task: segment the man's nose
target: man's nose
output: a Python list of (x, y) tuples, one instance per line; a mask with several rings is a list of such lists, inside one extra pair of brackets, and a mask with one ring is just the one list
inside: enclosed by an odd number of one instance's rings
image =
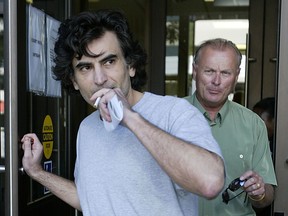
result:
[(221, 81), (221, 74), (219, 73), (215, 73), (212, 81), (214, 83), (212, 84), (219, 85), (220, 85)]
[(107, 76), (104, 70), (102, 69), (100, 68), (102, 67), (96, 67), (94, 71), (94, 81), (97, 85), (101, 85), (104, 84), (107, 80)]

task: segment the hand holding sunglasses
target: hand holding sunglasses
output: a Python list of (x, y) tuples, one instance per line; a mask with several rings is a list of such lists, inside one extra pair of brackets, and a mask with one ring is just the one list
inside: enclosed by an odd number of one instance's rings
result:
[[(240, 188), (245, 184), (245, 180), (240, 180), (240, 178), (237, 178), (233, 180), (228, 186), (222, 194), (222, 199), (224, 203), (228, 204), (228, 202), (235, 198), (244, 192), (245, 192), (244, 190), (239, 193), (235, 196), (231, 198), (230, 197), (228, 190), (232, 191), (232, 192), (236, 191)], [(244, 201), (245, 203), (246, 198), (246, 196)]]

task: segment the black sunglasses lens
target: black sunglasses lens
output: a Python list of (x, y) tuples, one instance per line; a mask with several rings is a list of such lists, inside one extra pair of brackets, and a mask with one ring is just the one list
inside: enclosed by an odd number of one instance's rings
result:
[(239, 189), (243, 184), (243, 180), (242, 182), (239, 178), (234, 179), (231, 183), (230, 182), (229, 188), (231, 191), (235, 191)]
[(222, 199), (225, 204), (229, 204), (228, 203), (230, 199), (227, 189), (222, 193)]
[(233, 180), (222, 194), (222, 201), (226, 204), (228, 204), (229, 201), (235, 198), (244, 192), (244, 190), (240, 193), (230, 199), (230, 197), (228, 191), (229, 190), (233, 192), (237, 190), (244, 185), (245, 181), (246, 180), (240, 180), (240, 178), (237, 178)]

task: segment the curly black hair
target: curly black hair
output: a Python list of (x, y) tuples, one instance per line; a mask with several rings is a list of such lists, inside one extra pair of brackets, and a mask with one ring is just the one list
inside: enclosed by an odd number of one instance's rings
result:
[(54, 50), (56, 55), (54, 59), (55, 64), (53, 70), (57, 80), (61, 80), (63, 88), (68, 90), (69, 93), (78, 92), (74, 88), (70, 77), (73, 76), (74, 72), (72, 65), (72, 60), (76, 57), (80, 59), (83, 55), (87, 56), (91, 56), (87, 47), (88, 44), (95, 39), (101, 38), (107, 30), (115, 33), (119, 41), (122, 52), (127, 64), (136, 71), (135, 76), (130, 78), (132, 88), (139, 91), (145, 86), (147, 79), (145, 68), (147, 59), (146, 53), (137, 40), (134, 40), (127, 21), (123, 14), (119, 11), (107, 10), (100, 10), (98, 11), (88, 11), (80, 13), (80, 14), (67, 19), (60, 25), (58, 32), (58, 38), (55, 44)]

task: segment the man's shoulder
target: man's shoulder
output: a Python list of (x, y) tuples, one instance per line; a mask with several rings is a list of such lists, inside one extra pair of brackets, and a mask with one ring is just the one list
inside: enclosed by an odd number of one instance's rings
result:
[(194, 102), (194, 96), (195, 98), (194, 93), (193, 95), (187, 96), (186, 95), (183, 99), (187, 100), (189, 103), (193, 104)]
[(157, 102), (166, 104), (168, 107), (168, 104), (173, 105), (171, 104), (180, 103), (187, 103), (187, 100), (184, 100), (186, 99), (171, 95), (160, 95), (148, 92), (145, 92), (145, 97), (142, 98), (148, 101), (155, 101)]
[[(87, 116), (81, 121), (80, 126), (81, 127), (82, 125), (82, 127), (86, 125), (89, 125), (91, 121), (92, 122), (94, 122), (98, 119), (96, 119), (97, 113), (99, 113), (97, 110), (93, 112)], [(99, 116), (99, 121), (100, 119), (100, 114)]]
[(229, 101), (229, 106), (230, 114), (236, 116), (238, 115), (240, 119), (244, 120), (245, 121), (249, 120), (250, 121), (262, 121), (262, 119), (254, 112), (248, 108), (242, 105), (232, 101)]
[(247, 115), (255, 115), (255, 113), (253, 111), (242, 105), (233, 101), (228, 100), (229, 105), (230, 109), (235, 110), (233, 111), (237, 111)]

